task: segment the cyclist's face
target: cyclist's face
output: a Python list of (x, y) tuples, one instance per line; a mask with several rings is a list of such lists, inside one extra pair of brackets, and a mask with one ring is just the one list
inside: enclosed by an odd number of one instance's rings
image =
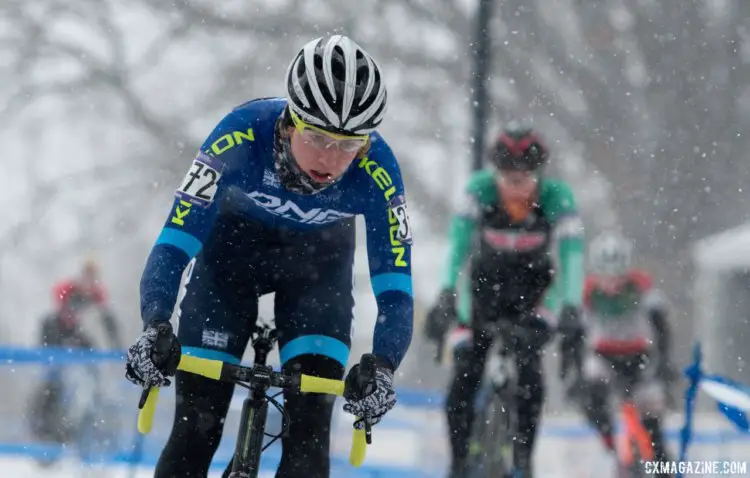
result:
[(81, 288), (84, 293), (91, 293), (96, 287), (99, 279), (98, 274), (96, 270), (91, 268), (85, 268), (79, 280), (78, 286)]
[(503, 193), (503, 196), (509, 199), (525, 200), (530, 198), (534, 194), (536, 190), (539, 178), (536, 172), (530, 171), (517, 171), (513, 170), (505, 171), (501, 170), (497, 177), (497, 184)]
[(318, 143), (307, 138), (295, 128), (291, 127), (289, 131), (291, 135), (291, 152), (300, 168), (314, 180), (321, 184), (331, 183), (339, 178), (348, 168), (357, 155), (358, 150), (350, 151), (345, 148), (335, 147), (325, 147)]

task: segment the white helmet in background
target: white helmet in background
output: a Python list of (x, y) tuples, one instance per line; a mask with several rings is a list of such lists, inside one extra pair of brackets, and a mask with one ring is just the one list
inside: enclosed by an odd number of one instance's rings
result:
[(604, 232), (595, 237), (591, 242), (589, 246), (589, 264), (591, 271), (598, 275), (611, 277), (624, 275), (629, 269), (631, 265), (632, 243), (622, 235), (614, 232)]
[(348, 37), (340, 35), (334, 35), (316, 39), (306, 44), (299, 52), (289, 66), (287, 73), (287, 94), (288, 104), (292, 111), (305, 122), (335, 132), (354, 135), (368, 134), (378, 127), (382, 120), (387, 107), (387, 97), (385, 84), (379, 67), (375, 60), (356, 43)]

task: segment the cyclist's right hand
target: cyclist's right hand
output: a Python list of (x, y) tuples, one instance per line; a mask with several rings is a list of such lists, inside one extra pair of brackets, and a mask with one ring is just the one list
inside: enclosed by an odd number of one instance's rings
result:
[(126, 369), (126, 378), (130, 381), (145, 388), (168, 386), (172, 382), (166, 377), (175, 375), (180, 359), (181, 353), (181, 347), (177, 338), (174, 334), (171, 326), (168, 322), (150, 323), (133, 345), (128, 349)]
[(454, 289), (443, 289), (439, 296), (437, 302), (427, 314), (424, 330), (426, 337), (431, 340), (438, 341), (442, 340), (448, 329), (457, 319), (456, 300), (456, 294)]

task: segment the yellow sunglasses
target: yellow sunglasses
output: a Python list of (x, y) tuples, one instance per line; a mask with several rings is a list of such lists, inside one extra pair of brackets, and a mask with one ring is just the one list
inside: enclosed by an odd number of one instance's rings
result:
[(293, 110), (289, 109), (290, 114), (295, 127), (305, 141), (311, 144), (318, 149), (327, 149), (334, 147), (346, 152), (356, 152), (365, 146), (369, 139), (369, 135), (345, 135), (329, 132), (319, 127), (304, 122)]

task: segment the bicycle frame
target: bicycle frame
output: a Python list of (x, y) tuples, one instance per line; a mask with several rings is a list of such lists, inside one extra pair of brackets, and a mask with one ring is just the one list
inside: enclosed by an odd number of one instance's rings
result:
[(618, 445), (618, 459), (621, 465), (627, 468), (636, 465), (633, 444), (637, 448), (639, 455), (642, 460), (653, 460), (654, 456), (654, 451), (651, 442), (650, 435), (642, 423), (640, 414), (635, 403), (631, 399), (623, 400), (621, 407), (621, 414), (623, 421), (623, 430), (620, 434), (620, 439)]
[(622, 397), (620, 411), (623, 427), (618, 435), (617, 448), (618, 465), (623, 470), (638, 470), (637, 476), (641, 475), (643, 470), (639, 460), (636, 460), (635, 451), (636, 449), (640, 460), (649, 461), (654, 459), (654, 452), (649, 432), (642, 423), (641, 416), (632, 394), (635, 383), (634, 377), (629, 377), (621, 381)]
[[(248, 396), (244, 401), (242, 406), (240, 423), (234, 455), (230, 464), (231, 470), (229, 474), (225, 471), (224, 476), (230, 478), (237, 478), (256, 477), (259, 473), (261, 452), (265, 449), (263, 442), (269, 402), (272, 398), (267, 397), (267, 392), (271, 385), (269, 381), (254, 380), (248, 388)], [(252, 343), (255, 353), (254, 363), (252, 369), (265, 374), (270, 378), (273, 369), (267, 365), (267, 357), (275, 341), (274, 331), (268, 328), (263, 328)], [(287, 420), (282, 420), (282, 427), (285, 427)], [(266, 447), (275, 441), (279, 437), (275, 437)]]

